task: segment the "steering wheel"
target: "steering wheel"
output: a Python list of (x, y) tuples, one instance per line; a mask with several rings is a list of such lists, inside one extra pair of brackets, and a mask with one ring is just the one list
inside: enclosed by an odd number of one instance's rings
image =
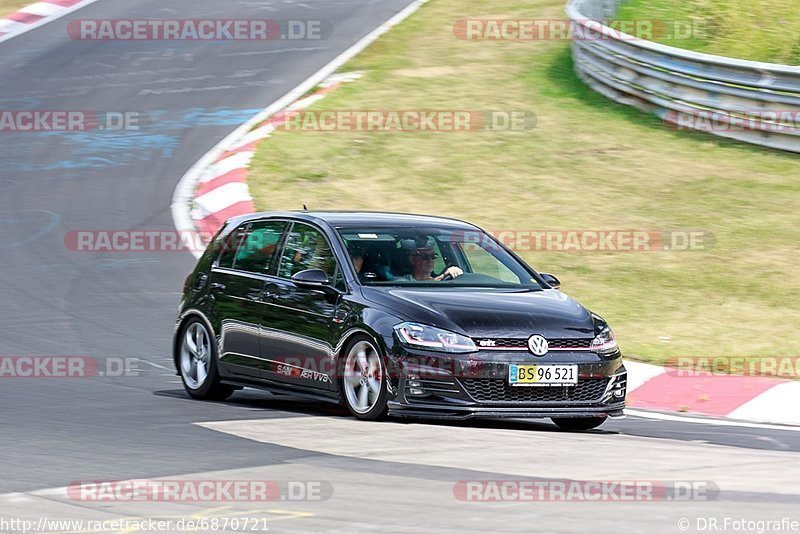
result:
[[(444, 277), (440, 280), (443, 281), (448, 281), (456, 279), (449, 273), (448, 273), (444, 275)], [(450, 268), (449, 266), (448, 269)]]

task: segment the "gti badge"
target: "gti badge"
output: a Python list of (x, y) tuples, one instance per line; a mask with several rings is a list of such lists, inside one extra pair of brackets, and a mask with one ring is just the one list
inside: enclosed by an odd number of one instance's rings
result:
[(528, 340), (528, 346), (531, 353), (537, 356), (543, 356), (549, 352), (549, 346), (547, 340), (543, 336), (539, 335), (532, 335)]
[(495, 340), (489, 339), (483, 339), (479, 341), (479, 346), (484, 347), (494, 347), (497, 345), (496, 344)]

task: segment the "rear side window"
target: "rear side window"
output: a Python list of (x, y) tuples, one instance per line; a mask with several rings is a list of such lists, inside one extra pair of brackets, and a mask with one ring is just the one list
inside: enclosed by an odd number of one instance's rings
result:
[(277, 276), (284, 278), (290, 278), (298, 272), (309, 269), (322, 269), (332, 280), (336, 271), (336, 262), (331, 249), (324, 235), (318, 230), (305, 224), (295, 223), (287, 237)]
[(220, 258), (219, 266), (259, 274), (270, 274), (276, 260), (277, 250), (286, 227), (286, 222), (264, 221), (246, 225), (237, 229), (228, 240)]
[(232, 269), (237, 250), (239, 249), (247, 235), (247, 232), (250, 226), (250, 223), (245, 223), (226, 236), (222, 241), (220, 246), (221, 250), (220, 258), (218, 264), (220, 267)]
[(260, 274), (270, 274), (276, 257), (277, 249), (286, 226), (285, 222), (258, 222), (252, 224), (242, 245), (238, 249), (235, 256), (233, 269)]

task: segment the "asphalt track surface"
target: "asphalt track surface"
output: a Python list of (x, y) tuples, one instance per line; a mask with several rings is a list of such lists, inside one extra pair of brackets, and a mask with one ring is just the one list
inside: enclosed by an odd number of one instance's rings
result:
[[(789, 428), (724, 426), (634, 417), (605, 424), (600, 431), (575, 434), (559, 432), (549, 423), (517, 421), (448, 424), (392, 422), (369, 424), (352, 421), (340, 409), (251, 391), (239, 392), (226, 404), (189, 401), (171, 369), (170, 344), (181, 282), (195, 261), (189, 253), (90, 253), (69, 251), (63, 240), (71, 230), (173, 229), (169, 204), (177, 181), (197, 159), (240, 123), (279, 98), (405, 6), (410, 0), (242, 0), (104, 0), (0, 45), (0, 109), (127, 111), (148, 116), (146, 128), (125, 132), (0, 133), (0, 291), (1, 356), (81, 356), (138, 359), (139, 376), (44, 379), (3, 379), (0, 385), (0, 518), (107, 519), (118, 517), (265, 517), (272, 532), (343, 532), (379, 528), (384, 531), (701, 532), (704, 519), (798, 520), (800, 432)], [(124, 503), (98, 504), (72, 501), (56, 489), (78, 480), (114, 480), (142, 478), (251, 479), (325, 481), (334, 489), (330, 500), (260, 504)], [(99, 42), (70, 40), (65, 27), (73, 18), (163, 18), (261, 18), (327, 21), (334, 33), (322, 41), (226, 42)], [(460, 502), (452, 491), (459, 480), (529, 479), (711, 481), (721, 489), (712, 499), (684, 502), (586, 503)]]

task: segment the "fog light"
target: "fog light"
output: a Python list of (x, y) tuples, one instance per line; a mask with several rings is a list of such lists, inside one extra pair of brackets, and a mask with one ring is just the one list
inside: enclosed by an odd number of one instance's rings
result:
[(612, 394), (616, 397), (624, 397), (625, 395), (626, 390), (623, 386), (623, 388), (619, 388), (614, 390)]
[(424, 395), (424, 390), (416, 388), (411, 388), (410, 390), (409, 388), (409, 393), (412, 395)]

